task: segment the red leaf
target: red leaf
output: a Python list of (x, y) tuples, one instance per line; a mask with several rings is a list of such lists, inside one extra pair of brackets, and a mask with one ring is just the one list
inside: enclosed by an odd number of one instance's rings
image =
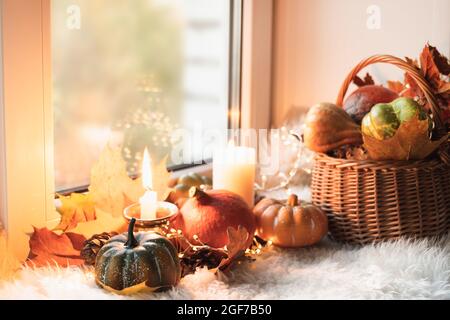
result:
[[(438, 88), (440, 84), (440, 73), (439, 69), (435, 63), (434, 58), (429, 45), (426, 45), (423, 50), (420, 56), (420, 64), (422, 72), (426, 79), (431, 84), (433, 88)], [(434, 51), (436, 51), (434, 47)]]
[(448, 59), (437, 50), (437, 48), (427, 44), (424, 50), (428, 52), (434, 65), (436, 66), (438, 73), (440, 73), (447, 76), (450, 75), (450, 64)]
[(55, 264), (64, 267), (75, 265), (80, 265), (84, 264), (84, 260), (80, 257), (80, 251), (83, 247), (86, 238), (81, 235), (73, 233), (64, 233), (60, 235), (45, 228), (35, 228), (29, 239), (30, 251), (26, 264), (33, 267), (40, 267)]
[(373, 79), (369, 73), (366, 73), (364, 79), (362, 79), (356, 75), (353, 79), (353, 83), (359, 87), (368, 86), (366, 85), (371, 85), (375, 84), (374, 80)]

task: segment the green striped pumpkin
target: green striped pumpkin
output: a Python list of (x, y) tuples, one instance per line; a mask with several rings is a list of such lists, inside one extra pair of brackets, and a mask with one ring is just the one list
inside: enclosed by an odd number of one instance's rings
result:
[(378, 140), (385, 140), (394, 136), (401, 124), (414, 118), (417, 117), (421, 120), (429, 119), (431, 130), (432, 125), (431, 119), (424, 110), (417, 102), (410, 98), (401, 97), (389, 103), (380, 103), (373, 106), (368, 114), (365, 115), (362, 121), (362, 130), (363, 134), (374, 138)]
[(117, 291), (121, 291), (133, 287), (146, 288), (152, 290), (161, 290), (174, 286), (179, 282), (181, 273), (179, 260), (177, 251), (172, 243), (166, 238), (157, 233), (151, 232), (133, 232), (136, 220), (132, 219), (129, 226), (128, 232), (111, 238), (99, 251), (96, 258), (95, 270), (96, 274), (96, 281), (100, 286)]

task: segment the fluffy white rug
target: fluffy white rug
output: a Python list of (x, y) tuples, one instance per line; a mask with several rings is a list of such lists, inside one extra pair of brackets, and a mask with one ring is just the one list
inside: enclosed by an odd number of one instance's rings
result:
[(37, 270), (25, 269), (20, 272), (16, 280), (0, 283), (0, 298), (7, 299), (450, 299), (450, 236), (439, 241), (425, 240), (415, 242), (404, 240), (363, 247), (354, 247), (342, 246), (325, 240), (316, 247), (293, 250), (285, 250), (273, 248), (263, 254), (253, 263), (239, 266), (229, 278), (218, 277), (205, 269), (199, 270), (193, 275), (185, 277), (177, 287), (168, 292), (133, 296), (117, 296), (95, 286), (92, 269), (68, 268), (70, 269), (42, 268)]

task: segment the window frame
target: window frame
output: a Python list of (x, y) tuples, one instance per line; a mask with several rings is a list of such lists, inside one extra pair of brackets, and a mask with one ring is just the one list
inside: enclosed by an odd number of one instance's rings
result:
[[(0, 220), (7, 231), (8, 241), (12, 249), (21, 260), (26, 259), (28, 252), (28, 233), (32, 232), (32, 226), (41, 227), (53, 227), (59, 216), (55, 209), (54, 193), (53, 128), (53, 114), (51, 99), (51, 65), (50, 24), (51, 0), (1, 0), (1, 34), (0, 39), (2, 64), (0, 69)], [(270, 112), (270, 85), (272, 12), (273, 0), (231, 0), (231, 5), (230, 60), (229, 127), (234, 128), (268, 128)], [(211, 170), (210, 163), (194, 168), (197, 172), (206, 172)], [(175, 176), (180, 174), (186, 170), (179, 170)]]
[(7, 232), (9, 246), (21, 260), (27, 257), (28, 251), (28, 233), (33, 231), (32, 226), (44, 227), (47, 221), (57, 218), (53, 202), (54, 183), (53, 170), (53, 126), (45, 125), (53, 122), (53, 114), (50, 102), (51, 95), (50, 80), (50, 65), (49, 12), (50, 0), (1, 0), (2, 44), (2, 93), (1, 146), (1, 169), (2, 222)]

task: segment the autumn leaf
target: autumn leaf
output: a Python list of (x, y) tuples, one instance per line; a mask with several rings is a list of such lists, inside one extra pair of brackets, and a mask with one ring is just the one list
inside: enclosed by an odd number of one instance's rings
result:
[(222, 260), (218, 267), (219, 270), (224, 271), (228, 270), (236, 260), (243, 256), (248, 248), (247, 243), (248, 245), (248, 240), (251, 236), (244, 226), (239, 225), (237, 230), (232, 227), (228, 227), (227, 232), (229, 240), (226, 249), (228, 256), (227, 258)]
[(387, 81), (387, 85), (388, 89), (389, 89), (393, 91), (399, 95), (403, 94), (402, 93), (405, 89), (405, 87), (403, 83), (399, 81)]
[(448, 76), (450, 72), (450, 66), (447, 58), (440, 54), (438, 50), (434, 47), (427, 44), (424, 48), (420, 56), (420, 65), (422, 72), (426, 78), (434, 88), (439, 88), (441, 81), (440, 73), (441, 74)]
[(353, 83), (359, 87), (361, 87), (369, 85), (374, 85), (375, 83), (373, 79), (369, 73), (366, 73), (366, 74), (363, 80), (358, 76), (356, 75), (353, 79)]
[(61, 217), (60, 223), (55, 228), (55, 230), (59, 230), (66, 231), (72, 229), (76, 227), (78, 223), (83, 222), (91, 221), (96, 219), (96, 212), (94, 204), (89, 194), (75, 193), (70, 194), (72, 195), (66, 196), (57, 194), (58, 198), (61, 202), (60, 206), (57, 207), (57, 211), (60, 213)]
[(438, 89), (438, 93), (441, 94), (448, 94), (446, 95), (450, 94), (450, 82), (442, 82), (439, 87)]
[(441, 74), (448, 76), (450, 75), (450, 62), (448, 58), (438, 52), (437, 48), (436, 48), (428, 44), (428, 47), (433, 59), (434, 63)]
[[(89, 190), (96, 207), (117, 217), (122, 216), (123, 209), (127, 206), (138, 201), (145, 191), (143, 187), (141, 178), (133, 179), (128, 176), (126, 168), (126, 162), (123, 160), (120, 148), (114, 148), (108, 145), (101, 154), (97, 162), (91, 169), (91, 183)], [(158, 193), (158, 199), (163, 200), (167, 197), (170, 191), (168, 186), (170, 175), (166, 168), (167, 157), (166, 157), (158, 163), (153, 165), (152, 174), (153, 190)]]
[(82, 223), (80, 223), (73, 229), (71, 229), (71, 232), (82, 235), (86, 238), (90, 238), (92, 235), (97, 234), (104, 232), (114, 232), (121, 233), (126, 231), (128, 226), (128, 222), (123, 216), (115, 217), (108, 213), (101, 210), (100, 208), (96, 210), (97, 219)]
[(428, 120), (419, 120), (417, 117), (402, 123), (393, 137), (383, 140), (376, 139), (363, 133), (364, 146), (367, 150), (371, 159), (376, 160), (415, 160), (424, 159), (439, 147), (444, 142), (449, 138), (446, 135), (439, 140), (435, 141), (430, 140), (428, 132), (429, 128)]
[(91, 169), (89, 192), (96, 207), (117, 217), (122, 215), (123, 210), (129, 202), (137, 202), (139, 197), (145, 192), (139, 179), (134, 180), (129, 177), (126, 170), (126, 163), (122, 157), (120, 148), (114, 148), (109, 145), (107, 145), (101, 154), (98, 160)]
[(425, 105), (426, 103), (426, 99), (422, 91), (415, 80), (414, 79), (409, 73), (405, 73), (404, 77), (405, 89), (402, 93), (403, 98), (404, 97), (408, 97), (414, 99), (420, 103), (421, 105)]
[(405, 57), (405, 61), (412, 66), (419, 70), (420, 70), (420, 67), (418, 61), (416, 59), (412, 59), (408, 57)]
[(52, 263), (62, 267), (75, 266), (84, 265), (84, 260), (80, 257), (80, 252), (84, 245), (85, 237), (81, 235), (70, 232), (59, 235), (45, 228), (41, 228), (41, 229), (34, 227), (34, 231), (29, 240), (30, 252), (26, 264), (32, 267), (40, 267), (47, 266)]
[[(407, 57), (405, 57), (405, 61), (423, 75), (435, 96), (441, 111), (442, 118), (445, 123), (450, 124), (450, 86), (449, 77), (450, 67), (449, 60), (444, 56), (434, 47), (428, 44), (427, 44), (422, 51), (418, 61)], [(396, 92), (401, 96), (415, 99), (420, 104), (428, 110), (432, 109), (423, 92), (409, 73), (405, 73), (403, 83), (398, 81), (387, 81), (388, 88)]]

